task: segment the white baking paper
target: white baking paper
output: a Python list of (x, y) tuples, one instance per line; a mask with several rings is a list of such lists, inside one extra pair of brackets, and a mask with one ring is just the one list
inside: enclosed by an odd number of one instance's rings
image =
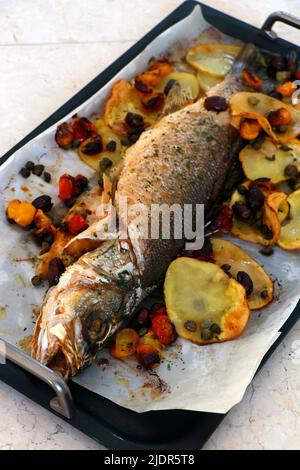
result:
[[(235, 241), (267, 269), (278, 284), (279, 296), (268, 308), (252, 313), (250, 321), (243, 335), (234, 341), (226, 343), (199, 347), (183, 340), (179, 340), (164, 352), (164, 361), (155, 371), (149, 372), (138, 369), (135, 359), (120, 361), (113, 359), (107, 351), (100, 352), (96, 363), (73, 379), (85, 387), (123, 406), (139, 412), (166, 409), (183, 409), (224, 413), (241, 400), (263, 357), (278, 336), (281, 327), (295, 307), (300, 296), (300, 254), (284, 252), (278, 248), (273, 256), (266, 258), (259, 254), (257, 246)], [(41, 194), (49, 194), (57, 201), (57, 179), (64, 171), (73, 174), (82, 173), (89, 177), (94, 172), (79, 160), (75, 152), (59, 150), (54, 140), (55, 126), (53, 126), (14, 154), (0, 169), (0, 336), (7, 341), (18, 345), (21, 340), (25, 346), (33, 331), (36, 313), (45, 291), (41, 288), (33, 288), (29, 279), (34, 275), (33, 262), (24, 260), (34, 257), (38, 252), (38, 248), (24, 231), (8, 224), (5, 217), (5, 209), (9, 200), (13, 198), (31, 200)], [(163, 55), (181, 45), (188, 44), (209, 26), (202, 17), (200, 8), (196, 7), (191, 15), (159, 36), (132, 62), (117, 75), (112, 82), (119, 78), (131, 78), (146, 68), (150, 57)], [(17, 173), (27, 160), (41, 162), (52, 175), (52, 184), (47, 184), (33, 174), (27, 181)], [(112, 83), (108, 84), (74, 112), (87, 116), (99, 113), (110, 90)]]

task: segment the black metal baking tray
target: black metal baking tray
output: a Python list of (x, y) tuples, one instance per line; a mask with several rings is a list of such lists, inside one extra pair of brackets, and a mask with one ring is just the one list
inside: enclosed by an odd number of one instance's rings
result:
[[(193, 450), (200, 449), (225, 416), (220, 414), (177, 410), (157, 411), (138, 414), (117, 405), (109, 400), (99, 396), (72, 381), (69, 385), (74, 404), (73, 416), (69, 419), (59, 416), (94, 439), (111, 449), (146, 449), (151, 450), (168, 449)], [(188, 15), (196, 5), (201, 5), (203, 15), (210, 24), (224, 33), (235, 37), (245, 42), (252, 42), (264, 49), (285, 54), (292, 48), (300, 50), (295, 45), (276, 37), (272, 30), (273, 22), (282, 21), (299, 29), (300, 21), (283, 13), (275, 13), (268, 18), (261, 30), (198, 2), (189, 0), (182, 4), (110, 66), (93, 80), (3, 156), (0, 161), (0, 165), (23, 145), (66, 115), (89, 98), (119, 72), (124, 66), (138, 55), (151, 41), (165, 30)], [(54, 393), (48, 385), (10, 360), (6, 364), (0, 366), (0, 379), (42, 406), (53, 412), (49, 405)], [(300, 302), (281, 330), (282, 333), (265, 356), (260, 366), (260, 369), (299, 318), (300, 314)]]

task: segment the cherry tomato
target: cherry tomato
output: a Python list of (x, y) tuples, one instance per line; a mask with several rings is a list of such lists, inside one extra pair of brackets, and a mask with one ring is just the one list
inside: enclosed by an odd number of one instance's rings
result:
[(165, 315), (155, 315), (153, 319), (152, 320), (152, 331), (154, 332), (158, 339), (160, 343), (164, 345), (168, 345), (175, 341), (175, 340), (177, 336), (174, 325), (172, 323), (169, 318)]
[(86, 118), (84, 117), (80, 117), (76, 116), (73, 118), (72, 129), (74, 135), (74, 139), (79, 142), (81, 142), (92, 136), (98, 135), (97, 134), (97, 129), (94, 123), (93, 123)]
[(85, 230), (89, 226), (84, 217), (80, 214), (75, 214), (68, 222), (68, 230), (72, 235), (76, 235), (80, 233)]
[(74, 178), (70, 175), (65, 173), (60, 177), (59, 182), (59, 195), (60, 199), (64, 200), (68, 200), (72, 198), (74, 194), (75, 187), (75, 183)]

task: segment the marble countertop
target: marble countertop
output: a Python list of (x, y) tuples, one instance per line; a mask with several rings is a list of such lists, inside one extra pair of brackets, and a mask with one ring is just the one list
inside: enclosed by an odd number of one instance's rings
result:
[[(180, 4), (180, 0), (93, 0), (86, 2), (78, 0), (0, 0), (0, 99), (1, 127), (0, 154), (4, 153), (122, 53), (159, 21)], [(204, 449), (300, 449), (300, 322), (298, 322), (250, 385), (242, 401), (231, 410), (206, 444)], [(101, 445), (15, 391), (0, 381), (0, 449), (104, 449)], [(300, 2), (296, 0), (243, 0), (212, 0), (203, 2), (259, 27), (268, 14), (276, 10), (291, 12), (300, 17)], [(299, 44), (300, 32), (283, 25), (277, 25), (276, 30), (283, 37)]]

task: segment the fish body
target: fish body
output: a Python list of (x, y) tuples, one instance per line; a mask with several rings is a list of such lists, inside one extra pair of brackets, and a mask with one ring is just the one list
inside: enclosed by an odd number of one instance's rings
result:
[[(141, 300), (163, 276), (169, 264), (184, 246), (184, 239), (144, 239), (138, 236), (141, 222), (128, 212), (127, 240), (116, 239), (105, 241), (95, 250), (83, 255), (78, 261), (71, 265), (61, 277), (59, 283), (49, 291), (41, 308), (34, 335), (32, 355), (36, 359), (60, 372), (65, 377), (73, 375), (94, 360), (97, 352), (106, 339), (111, 336), (125, 319), (130, 317)], [(135, 204), (142, 204), (146, 211), (154, 204), (180, 205), (189, 204), (204, 204), (207, 213), (222, 189), (233, 160), (235, 147), (239, 139), (238, 133), (230, 124), (229, 110), (219, 113), (205, 110), (203, 98), (194, 103), (164, 117), (154, 126), (143, 133), (138, 141), (127, 150), (124, 165), (117, 186), (116, 206), (120, 216), (120, 198), (126, 198), (129, 208)], [(221, 96), (229, 100), (234, 93), (246, 88), (237, 76), (238, 68), (245, 63), (240, 59), (234, 73), (207, 94)]]

